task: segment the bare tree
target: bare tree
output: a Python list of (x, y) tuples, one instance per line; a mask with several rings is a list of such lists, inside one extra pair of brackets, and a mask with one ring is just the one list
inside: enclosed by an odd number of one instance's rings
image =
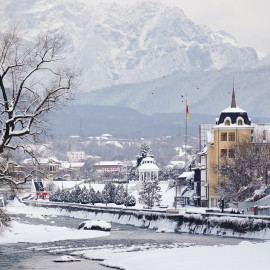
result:
[(76, 86), (75, 84), (80, 72), (75, 70), (66, 60), (63, 56), (63, 48), (65, 44), (65, 40), (64, 35), (58, 34), (52, 34), (48, 32), (41, 33), (33, 40), (27, 40), (17, 28), (14, 27), (0, 33), (0, 155), (2, 158), (0, 172), (0, 186), (6, 185), (14, 187), (26, 181), (15, 181), (9, 174), (9, 162), (5, 157), (8, 152), (11, 153), (18, 149), (20, 149), (34, 157), (35, 154), (29, 145), (34, 144), (45, 134), (47, 129), (46, 118), (49, 112), (56, 109), (68, 100), (72, 98), (72, 91)]
[(217, 188), (218, 194), (228, 202), (234, 204), (240, 201), (249, 200), (257, 200), (266, 195), (265, 192), (268, 185), (268, 173), (270, 158), (270, 143), (256, 140), (251, 141), (249, 139), (245, 139), (236, 144), (230, 145), (231, 157), (223, 157), (221, 163), (217, 171), (223, 178), (220, 184)]

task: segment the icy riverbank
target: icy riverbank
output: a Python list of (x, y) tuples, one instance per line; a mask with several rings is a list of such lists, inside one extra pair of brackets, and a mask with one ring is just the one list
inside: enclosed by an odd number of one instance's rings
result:
[(77, 204), (63, 204), (47, 202), (48, 203), (41, 203), (39, 207), (37, 202), (35, 206), (26, 206), (17, 201), (15, 201), (8, 206), (9, 212), (16, 213), (22, 213), (33, 215), (46, 215), (46, 214), (67, 216), (87, 220), (102, 220), (115, 223), (131, 225), (139, 227), (143, 227), (157, 230), (157, 232), (170, 231), (211, 235), (235, 237), (253, 239), (261, 239), (263, 240), (270, 239), (270, 221), (242, 216), (225, 216), (227, 215), (212, 216), (209, 214), (185, 214), (181, 216), (175, 216), (167, 217), (164, 212), (138, 211), (130, 209), (112, 209), (108, 208), (99, 209)]
[[(95, 247), (83, 246), (79, 247), (75, 246), (73, 250), (68, 245), (66, 248), (54, 246), (55, 249), (61, 249), (61, 254), (68, 254), (75, 257), (82, 256), (83, 258), (104, 260), (100, 264), (117, 267), (118, 269), (133, 270), (156, 269), (156, 270), (167, 269), (174, 270), (183, 268), (191, 270), (200, 269), (204, 270), (221, 269), (243, 269), (247, 270), (256, 268), (261, 269), (266, 269), (268, 265), (267, 254), (270, 247), (270, 242), (253, 244), (244, 240), (242, 243), (236, 246), (227, 246), (219, 245), (213, 246), (173, 245), (161, 245), (129, 246), (118, 245)], [(89, 219), (92, 215), (96, 217), (95, 213), (83, 211), (69, 211), (65, 209), (50, 208), (26, 206), (18, 202), (14, 201), (13, 205), (8, 206), (9, 213), (17, 214), (25, 214), (30, 218), (43, 220), (48, 218), (48, 223), (55, 216), (64, 216), (64, 215), (86, 219)], [(170, 224), (165, 222), (165, 220), (150, 220), (144, 219), (142, 214), (142, 219), (136, 219), (124, 220), (137, 225), (146, 224), (150, 226), (157, 225), (159, 229), (168, 227), (174, 228), (178, 222), (169, 220)], [(39, 235), (35, 234), (35, 238), (40, 238), (40, 241), (47, 242), (46, 230), (47, 226), (42, 225), (45, 229)], [(104, 213), (98, 217), (116, 220), (120, 216), (115, 214)], [(68, 238), (72, 232), (66, 231), (63, 235), (63, 240)], [(14, 236), (16, 236), (18, 227), (14, 227)], [(29, 227), (25, 230), (31, 231), (33, 227)], [(45, 248), (52, 249), (52, 245)], [(125, 217), (119, 219), (123, 222)], [(82, 231), (86, 233), (92, 231)], [(169, 234), (173, 236), (178, 234)], [(43, 245), (40, 249), (44, 249)]]

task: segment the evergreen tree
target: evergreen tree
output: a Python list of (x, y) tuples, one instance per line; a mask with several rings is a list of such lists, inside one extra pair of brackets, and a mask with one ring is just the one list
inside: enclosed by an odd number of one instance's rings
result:
[(106, 183), (102, 192), (102, 194), (103, 202), (107, 204), (108, 203), (114, 203), (115, 199), (115, 192), (116, 188), (114, 184), (110, 182), (106, 182)]
[(70, 200), (71, 202), (80, 203), (80, 199), (79, 199), (81, 191), (81, 188), (78, 186), (76, 186), (75, 189), (72, 190), (70, 196)]
[[(101, 202), (97, 200), (97, 195), (94, 189), (92, 187), (89, 192), (89, 204), (90, 202), (93, 206), (95, 203)], [(100, 195), (101, 197), (101, 194)]]
[(95, 199), (95, 203), (102, 203), (103, 201), (103, 197), (101, 192), (99, 191), (97, 191), (96, 194)]
[(59, 201), (60, 191), (61, 193), (60, 189), (58, 189), (53, 193), (52, 193), (49, 199), (51, 201)]
[(63, 193), (64, 193), (63, 198), (65, 202), (70, 202), (70, 192), (68, 190), (64, 190)]
[(129, 172), (128, 175), (128, 181), (138, 181), (139, 179), (139, 174), (137, 168), (138, 167), (132, 167)]
[(88, 204), (89, 202), (89, 193), (88, 189), (84, 186), (81, 190), (80, 195), (79, 193), (78, 201), (83, 204)]
[(139, 193), (139, 201), (149, 208), (153, 207), (156, 203), (158, 205), (161, 201), (162, 195), (160, 194), (161, 188), (160, 188), (158, 179), (153, 179), (155, 180), (151, 180), (145, 181), (142, 183), (142, 187)]
[(116, 187), (115, 203), (115, 204), (119, 205), (124, 204), (127, 198), (127, 191), (125, 187), (121, 184)]
[(60, 191), (59, 200), (57, 201), (61, 202), (64, 202), (65, 196), (65, 194), (63, 190)]
[(153, 157), (151, 148), (150, 147), (146, 142), (145, 142), (141, 144), (141, 146), (139, 154), (137, 156), (137, 167), (139, 167), (141, 163), (141, 162), (145, 157), (150, 156), (148, 157)]

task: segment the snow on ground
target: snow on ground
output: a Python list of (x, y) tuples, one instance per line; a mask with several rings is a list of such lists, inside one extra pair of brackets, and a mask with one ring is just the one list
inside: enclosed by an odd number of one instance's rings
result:
[(97, 237), (102, 237), (110, 235), (108, 232), (95, 231), (85, 230), (80, 230), (63, 227), (44, 225), (36, 225), (21, 223), (17, 221), (12, 221), (12, 228), (3, 232), (0, 239), (0, 244), (13, 243), (24, 242), (39, 243), (56, 241), (72, 239), (85, 239)]
[[(234, 246), (202, 246), (163, 248), (139, 248), (129, 247), (117, 248), (119, 247), (93, 249), (89, 250), (77, 251), (69, 255), (81, 255), (84, 257), (94, 259), (103, 259), (103, 265), (122, 267), (120, 269), (131, 270), (136, 270), (153, 269), (158, 270), (169, 269), (208, 270), (217, 269), (221, 270), (236, 269), (254, 270), (255, 268), (260, 269), (267, 269), (269, 266), (268, 259), (268, 255), (270, 248), (270, 242), (259, 243), (253, 244), (244, 240), (241, 244)], [(108, 232), (80, 230), (74, 230), (64, 227), (58, 227), (54, 226), (22, 224), (17, 221), (13, 221), (13, 227), (11, 231), (7, 231), (0, 239), (0, 244), (23, 242), (34, 242), (38, 243), (43, 242), (70, 239), (78, 239), (95, 237), (108, 235)], [(23, 213), (36, 216), (41, 218), (47, 215), (68, 215), (80, 218), (89, 218), (88, 214), (80, 211), (74, 213), (65, 211), (58, 209), (48, 209), (37, 207), (26, 206), (15, 199), (7, 208), (10, 213)], [(159, 231), (166, 231), (172, 228), (167, 224), (159, 224)], [(139, 221), (128, 221), (135, 223)], [(124, 224), (128, 220), (123, 220)]]
[(237, 269), (253, 270), (256, 269), (265, 269), (269, 268), (268, 255), (270, 247), (270, 242), (253, 244), (244, 240), (239, 245), (233, 246), (194, 246), (190, 247), (166, 249), (162, 248), (132, 252), (132, 250), (126, 249), (109, 249), (73, 252), (77, 255), (79, 254), (86, 258), (96, 259), (94, 258), (103, 259), (105, 260), (101, 263), (104, 265), (114, 267), (121, 267), (121, 269), (130, 270), (142, 270), (149, 269), (162, 270), (166, 269), (175, 270), (181, 269), (196, 270), (211, 270), (216, 269), (220, 270)]
[[(10, 229), (3, 232), (0, 238), (0, 244), (8, 243), (27, 242), (38, 243), (56, 241), (71, 239), (83, 239), (108, 236), (110, 232), (106, 232), (91, 230), (80, 230), (63, 227), (56, 226), (50, 225), (33, 225), (19, 222), (18, 220), (12, 220), (12, 226)], [(16, 199), (8, 205), (7, 209), (10, 214), (26, 214), (27, 217), (43, 219), (48, 218), (48, 214), (49, 216), (54, 217), (60, 212), (55, 209), (49, 209), (26, 206), (22, 203), (21, 203)]]

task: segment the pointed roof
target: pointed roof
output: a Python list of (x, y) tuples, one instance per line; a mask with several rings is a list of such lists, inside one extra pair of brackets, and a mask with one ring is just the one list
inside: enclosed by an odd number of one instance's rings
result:
[(231, 104), (231, 108), (236, 108), (236, 104), (235, 93), (234, 88), (233, 86), (232, 99)]
[(217, 125), (224, 124), (224, 122), (228, 116), (231, 120), (231, 124), (237, 124), (237, 120), (240, 116), (244, 121), (244, 124), (247, 125), (251, 125), (251, 122), (248, 116), (246, 111), (236, 106), (236, 101), (235, 97), (234, 84), (233, 85), (233, 90), (232, 94), (231, 107), (227, 108), (221, 112), (220, 116), (219, 117), (216, 122)]

